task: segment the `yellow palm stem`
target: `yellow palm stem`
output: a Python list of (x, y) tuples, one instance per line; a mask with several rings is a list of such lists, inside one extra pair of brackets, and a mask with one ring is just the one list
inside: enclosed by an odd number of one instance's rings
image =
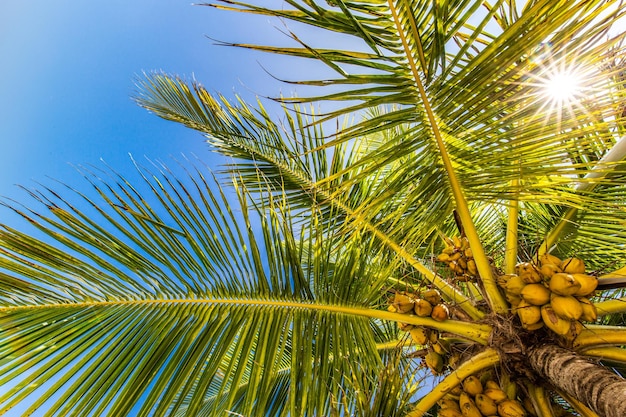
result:
[(586, 356), (591, 356), (598, 359), (619, 362), (626, 364), (626, 349), (618, 347), (598, 347), (582, 350), (581, 353)]
[(577, 399), (574, 397), (562, 391), (558, 390), (558, 394), (570, 404), (578, 413), (582, 417), (598, 417), (598, 415)]
[(475, 283), (469, 282), (468, 281), (467, 286), (467, 287), (471, 294), (474, 299), (479, 300), (479, 301), (483, 299), (483, 297), (479, 289)]
[(500, 363), (499, 354), (494, 350), (490, 348), (473, 357), (465, 362), (438, 384), (434, 387), (432, 391), (421, 399), (413, 410), (406, 417), (420, 417), (426, 414), (430, 408), (434, 406), (436, 402), (462, 382), (466, 378), (471, 375)]
[(548, 396), (547, 396), (543, 387), (534, 385), (530, 383), (526, 383), (526, 388), (529, 394), (534, 407), (537, 413), (538, 417), (554, 417)]
[[(518, 242), (518, 227), (519, 205), (519, 200), (512, 200), (509, 202), (506, 234), (505, 253), (505, 274), (511, 274), (515, 273), (515, 265), (517, 264)], [(514, 180), (512, 183), (513, 188), (517, 186), (519, 180)]]
[(376, 350), (381, 351), (391, 350), (395, 350), (399, 347), (411, 346), (413, 344), (412, 343), (411, 339), (405, 338), (404, 339), (398, 340), (394, 340), (387, 342), (381, 343), (377, 343), (376, 346)]
[(594, 304), (597, 310), (598, 316), (602, 316), (607, 315), (626, 312), (626, 297), (610, 300), (608, 300), (595, 303)]
[(578, 352), (581, 348), (594, 347), (626, 345), (626, 328), (619, 326), (587, 325), (586, 326), (577, 337), (574, 342), (574, 347)]
[[(414, 58), (412, 49), (404, 33), (404, 28), (401, 22), (398, 11), (393, 0), (387, 0), (398, 33), (401, 39), (404, 51), (423, 105), (446, 172), (455, 201), (457, 213), (459, 214), (462, 223), (471, 248), (478, 271), (484, 284), (487, 299), (493, 311), (504, 314), (507, 310), (507, 303), (497, 287), (496, 280), (472, 219), (470, 211), (461, 186), (454, 170), (443, 140), (439, 125), (422, 82), (417, 63)], [(421, 39), (418, 33), (414, 33), (413, 37), (417, 40)], [(416, 31), (415, 26), (412, 31)]]
[[(363, 311), (359, 314), (355, 310), (356, 315), (362, 315), (383, 320), (387, 320), (404, 323), (436, 329), (442, 332), (448, 332), (484, 345), (486, 345), (487, 341), (492, 330), (491, 326), (484, 324), (472, 323), (455, 320), (451, 320), (437, 321), (429, 317), (421, 317), (413, 315), (402, 314), (370, 309), (368, 313)], [(345, 314), (352, 314), (347, 312)]]

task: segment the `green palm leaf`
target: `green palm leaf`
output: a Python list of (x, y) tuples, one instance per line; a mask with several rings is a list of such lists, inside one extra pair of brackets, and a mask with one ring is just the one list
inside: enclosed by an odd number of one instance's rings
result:
[[(278, 199), (268, 197), (262, 205), (249, 208), (244, 191), (234, 196), (225, 193), (199, 168), (179, 179), (159, 164), (156, 174), (139, 167), (142, 180), (135, 187), (112, 171), (85, 173), (95, 192), (93, 197), (77, 192), (72, 202), (51, 190), (30, 193), (50, 210), (48, 216), (34, 209), (11, 205), (44, 235), (40, 240), (5, 226), (1, 233), (3, 267), (1, 321), (4, 336), (0, 348), (1, 384), (11, 387), (0, 398), (5, 410), (26, 402), (31, 412), (41, 407), (51, 414), (125, 414), (135, 409), (138, 415), (163, 415), (182, 410), (194, 414), (207, 406), (207, 397), (221, 398), (207, 415), (220, 415), (221, 410), (239, 410), (247, 415), (263, 415), (268, 406), (276, 408), (277, 414), (306, 415), (330, 409), (332, 396), (347, 395), (346, 407), (355, 407), (352, 391), (346, 392), (342, 374), (358, 373), (351, 360), (356, 360), (369, 372), (381, 366), (368, 320), (369, 306), (378, 301), (386, 266), (370, 267), (363, 260), (360, 246), (322, 237), (328, 230), (300, 228), (299, 237), (294, 236), (289, 213)], [(284, 392), (285, 377), (290, 383), (289, 395)], [(255, 390), (239, 390), (242, 385), (255, 386)], [(346, 248), (338, 252), (336, 244)]]

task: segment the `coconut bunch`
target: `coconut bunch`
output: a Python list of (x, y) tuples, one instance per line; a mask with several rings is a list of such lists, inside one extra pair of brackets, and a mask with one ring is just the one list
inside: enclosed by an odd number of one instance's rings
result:
[[(437, 321), (443, 321), (449, 318), (449, 308), (443, 302), (441, 295), (437, 289), (430, 289), (425, 291), (420, 295), (403, 292), (396, 292), (388, 307), (388, 311), (405, 314), (412, 314), (421, 317), (430, 317)], [(400, 324), (402, 330), (409, 330), (410, 325), (404, 325)]]
[(506, 299), (511, 305), (512, 310), (518, 315), (523, 327), (528, 330), (535, 330), (545, 326), (558, 335), (568, 338), (574, 338), (582, 328), (581, 321), (592, 322), (596, 320), (597, 314), (596, 308), (590, 300), (598, 284), (597, 277), (585, 273), (585, 265), (582, 260), (574, 257), (562, 260), (550, 254), (542, 254), (538, 260), (538, 264), (527, 262), (516, 264), (516, 274), (502, 275), (498, 277), (498, 285), (504, 289)]
[(438, 402), (439, 408), (437, 416), (442, 417), (479, 417), (483, 416), (488, 417), (494, 416), (505, 417), (524, 417), (529, 415), (534, 415), (534, 408), (530, 402), (518, 400), (509, 396), (500, 386), (497, 382), (489, 377), (485, 378), (472, 375), (462, 381), (462, 384), (458, 386)]
[[(444, 304), (440, 292), (434, 289), (430, 289), (423, 292), (419, 295), (403, 292), (399, 292), (395, 294), (388, 307), (388, 311), (412, 315), (416, 315), (420, 317), (430, 317), (437, 321), (443, 321), (449, 318), (449, 308)], [(400, 330), (408, 332), (413, 342), (417, 345), (425, 347), (423, 359), (426, 365), (435, 376), (441, 374), (451, 359), (450, 354), (450, 347), (446, 339), (439, 339), (439, 332), (435, 329), (398, 322)]]
[(478, 275), (477, 267), (467, 237), (459, 237), (455, 236), (451, 239), (444, 236), (445, 247), (437, 257), (437, 261), (445, 263), (452, 272), (457, 280), (463, 282), (474, 281)]

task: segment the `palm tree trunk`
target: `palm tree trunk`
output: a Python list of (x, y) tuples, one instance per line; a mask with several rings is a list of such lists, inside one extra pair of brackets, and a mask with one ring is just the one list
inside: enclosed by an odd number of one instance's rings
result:
[(573, 352), (553, 345), (545, 345), (543, 346), (533, 346), (529, 352), (530, 364), (536, 372), (554, 386), (576, 398), (602, 417), (626, 417), (626, 380), (618, 376), (601, 365), (596, 364)]

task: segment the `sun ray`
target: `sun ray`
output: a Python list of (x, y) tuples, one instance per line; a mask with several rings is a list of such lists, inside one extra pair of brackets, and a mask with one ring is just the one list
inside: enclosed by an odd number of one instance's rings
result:
[(546, 42), (532, 58), (533, 68), (527, 74), (528, 79), (524, 84), (534, 88), (534, 92), (529, 95), (532, 105), (540, 105), (534, 115), (543, 115), (546, 126), (552, 117), (556, 117), (557, 130), (561, 130), (562, 122), (567, 118), (574, 118), (581, 112), (591, 117), (590, 111), (583, 106), (583, 101), (595, 92), (593, 80), (597, 74), (597, 68), (583, 64), (575, 53), (562, 53), (555, 57), (550, 44)]

